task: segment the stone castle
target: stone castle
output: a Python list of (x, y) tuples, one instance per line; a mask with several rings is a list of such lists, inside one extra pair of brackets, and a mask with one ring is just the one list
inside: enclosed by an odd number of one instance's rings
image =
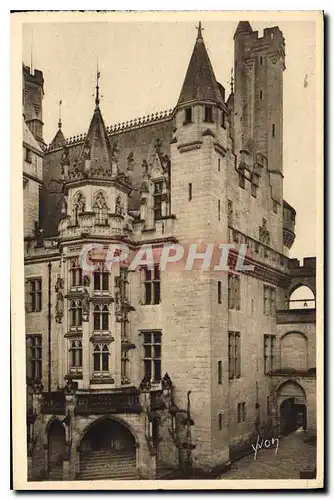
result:
[[(234, 35), (234, 77), (228, 98), (222, 85), (216, 80), (200, 26), (177, 104), (173, 110), (107, 127), (101, 115), (98, 74), (94, 110), (86, 134), (65, 139), (59, 119), (58, 130), (50, 145), (44, 144), (42, 106), (44, 91), (43, 72), (23, 66), (23, 179), (26, 308), (27, 427), (28, 480), (111, 479), (155, 478), (214, 474), (248, 449), (255, 435), (276, 436), (302, 426), (311, 434), (316, 433), (316, 395), (315, 258), (304, 258), (303, 264), (287, 256), (295, 238), (295, 211), (283, 198), (283, 72), (285, 68), (285, 40), (279, 27), (265, 28), (262, 38), (246, 21), (239, 22)], [(106, 249), (115, 242), (125, 244), (134, 252), (146, 243), (158, 254), (164, 244), (198, 245), (198, 260), (208, 244), (230, 243), (229, 271), (176, 266), (163, 271), (157, 263), (130, 271), (122, 260), (109, 266), (101, 256), (93, 258), (94, 271), (86, 274), (79, 257), (85, 245)], [(241, 244), (247, 244), (247, 262), (254, 270), (237, 271), (234, 264)], [(294, 292), (303, 285), (311, 289), (313, 300), (293, 300)]]

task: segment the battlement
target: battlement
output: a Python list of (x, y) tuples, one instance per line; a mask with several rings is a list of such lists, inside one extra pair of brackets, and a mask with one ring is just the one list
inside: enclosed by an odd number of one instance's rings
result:
[(316, 266), (316, 257), (305, 257), (302, 262), (298, 259), (290, 259), (289, 262), (289, 269), (294, 270), (312, 271), (313, 269), (315, 272)]
[[(158, 123), (170, 120), (173, 111), (174, 110), (170, 109), (150, 114), (146, 116), (123, 122), (120, 122), (106, 127), (108, 136), (112, 136), (116, 134), (121, 133), (125, 131), (132, 130), (145, 126), (150, 125), (153, 123)], [(81, 134), (67, 138), (65, 142), (66, 146), (72, 146), (81, 144), (85, 141), (86, 133)], [(55, 145), (49, 144), (44, 150), (45, 153), (48, 153), (56, 151), (62, 148), (59, 144)]]
[(269, 28), (265, 28), (263, 32), (263, 36), (259, 37), (259, 31), (252, 31), (242, 30), (238, 33), (235, 34), (238, 39), (243, 38), (244, 50), (248, 52), (266, 50), (264, 49), (269, 49), (272, 51), (278, 51), (282, 50), (285, 51), (285, 40), (283, 34), (279, 28), (277, 26)]
[(43, 72), (35, 68), (33, 72), (31, 72), (30, 67), (23, 64), (23, 72), (25, 80), (31, 83), (33, 83), (39, 85), (43, 87), (44, 83)]

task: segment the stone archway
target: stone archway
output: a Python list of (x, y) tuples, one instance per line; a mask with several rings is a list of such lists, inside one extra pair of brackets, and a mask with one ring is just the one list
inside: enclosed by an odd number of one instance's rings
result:
[(79, 479), (138, 479), (136, 465), (136, 444), (135, 437), (126, 425), (119, 421), (110, 417), (106, 417), (97, 420), (88, 426), (81, 439), (79, 447), (80, 461)]
[(307, 404), (305, 392), (301, 385), (291, 379), (282, 384), (277, 390), (276, 396), (280, 417), (280, 430), (282, 434), (289, 434), (301, 426), (305, 431), (307, 428)]
[(63, 480), (63, 463), (65, 451), (65, 430), (63, 425), (58, 419), (54, 418), (49, 424), (47, 429), (47, 433), (48, 459), (48, 480)]

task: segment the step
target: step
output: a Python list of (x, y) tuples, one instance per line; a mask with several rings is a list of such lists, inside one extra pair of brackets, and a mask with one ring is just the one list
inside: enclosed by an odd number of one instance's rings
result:
[(135, 469), (127, 471), (114, 471), (116, 472), (108, 471), (88, 471), (90, 470), (80, 472), (80, 479), (91, 479), (89, 480), (98, 479), (118, 479), (122, 480), (135, 479), (141, 478)]

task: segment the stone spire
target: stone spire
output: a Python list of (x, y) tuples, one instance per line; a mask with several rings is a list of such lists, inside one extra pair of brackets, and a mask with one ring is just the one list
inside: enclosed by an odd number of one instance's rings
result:
[(76, 163), (69, 171), (69, 178), (83, 177), (110, 177), (117, 172), (117, 168), (105, 125), (101, 112), (99, 104), (100, 104), (99, 86), (98, 81), (101, 73), (97, 70), (97, 80), (95, 98), (95, 107), (91, 121), (80, 153)]
[(203, 29), (200, 21), (197, 28), (198, 32), (197, 37), (191, 58), (189, 64), (183, 85), (178, 102), (180, 104), (196, 100), (203, 101), (210, 101), (221, 104), (223, 103), (222, 97), (214, 73), (206, 48), (202, 34)]
[(59, 115), (58, 126), (58, 130), (53, 139), (51, 143), (51, 146), (59, 146), (63, 144), (66, 140), (62, 130), (61, 110), (62, 100), (59, 101), (59, 102)]

